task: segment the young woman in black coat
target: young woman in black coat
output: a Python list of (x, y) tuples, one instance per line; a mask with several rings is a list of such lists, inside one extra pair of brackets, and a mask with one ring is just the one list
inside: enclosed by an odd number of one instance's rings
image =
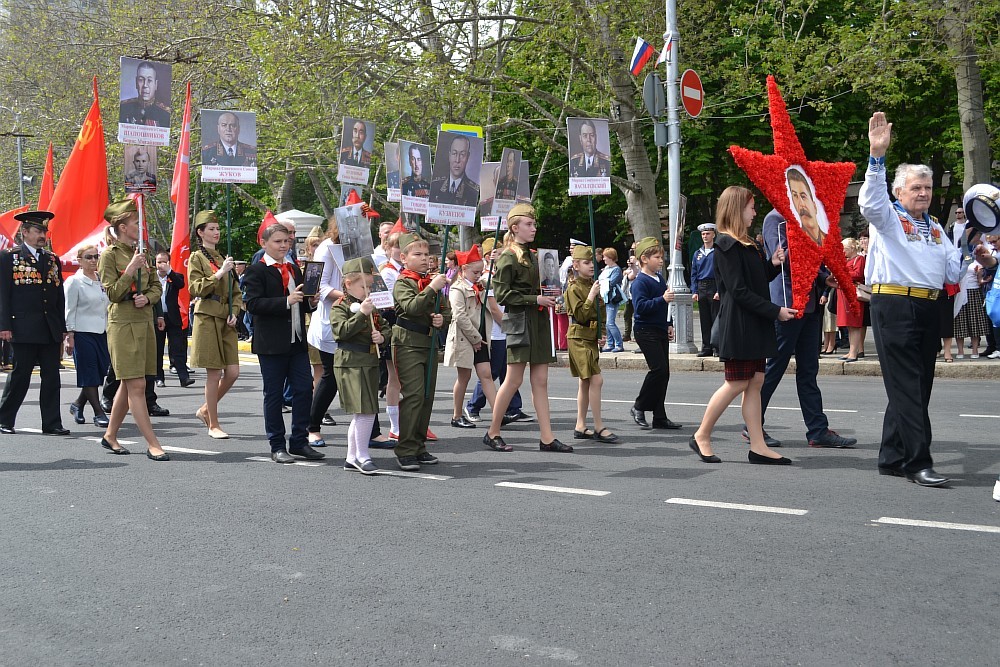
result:
[(763, 247), (749, 236), (748, 230), (756, 214), (752, 192), (743, 187), (731, 186), (723, 192), (717, 204), (716, 221), (718, 236), (716, 240), (715, 272), (721, 303), (717, 324), (719, 328), (718, 344), (719, 356), (725, 363), (725, 382), (712, 396), (699, 427), (689, 442), (690, 447), (706, 463), (721, 462), (712, 452), (711, 434), (716, 423), (726, 409), (738, 395), (742, 394), (742, 413), (750, 438), (749, 463), (788, 465), (792, 462), (768, 447), (764, 442), (761, 411), (761, 394), (766, 358), (776, 354), (777, 348), (774, 321), (789, 321), (796, 315), (796, 310), (772, 304), (767, 284), (779, 274), (785, 255), (780, 245), (768, 260)]

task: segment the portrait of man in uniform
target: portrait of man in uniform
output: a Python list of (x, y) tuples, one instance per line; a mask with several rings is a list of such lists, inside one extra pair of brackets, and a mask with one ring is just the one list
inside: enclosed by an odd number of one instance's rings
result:
[[(431, 185), (430, 202), (475, 207), (479, 204), (479, 185), (469, 172), (473, 171), (477, 179), (482, 162), (482, 140), (459, 134), (444, 132), (439, 135), (437, 169)], [(442, 154), (447, 160), (441, 159)]]
[[(367, 137), (374, 135), (374, 125), (359, 119), (345, 118), (342, 136), (342, 145), (339, 158), (340, 164), (357, 167), (370, 168), (372, 155), (371, 151), (372, 143)], [(372, 131), (368, 132), (370, 124)]]
[(427, 180), (425, 168), (430, 165), (429, 147), (425, 145), (403, 142), (399, 145), (406, 150), (406, 160), (403, 171), (406, 176), (401, 185), (401, 192), (403, 196), (426, 198), (429, 196), (430, 184)]
[(547, 290), (556, 290), (557, 293), (561, 291), (561, 284), (559, 278), (559, 269), (558, 252), (554, 249), (539, 249), (540, 265), (540, 280), (541, 286)]
[[(122, 58), (122, 82), (120, 96), (121, 100), (119, 118), (120, 123), (157, 127), (170, 127), (170, 65), (127, 58)], [(134, 93), (128, 89), (129, 78), (134, 84)], [(165, 82), (161, 85), (161, 73), (157, 70), (163, 70), (163, 78)], [(134, 71), (134, 79), (129, 76), (130, 71)]]
[(252, 114), (242, 112), (202, 110), (203, 145), (201, 151), (202, 165), (246, 167), (256, 167), (257, 155), (254, 138), (252, 143), (241, 141), (241, 113), (252, 118)]
[(398, 143), (394, 142), (385, 142), (384, 147), (385, 165), (387, 177), (387, 187), (390, 189), (399, 189), (401, 184), (400, 173), (400, 160)]
[(143, 146), (134, 147), (128, 146), (125, 150), (125, 192), (155, 192), (157, 184), (156, 177), (156, 148)]
[(595, 177), (611, 177), (611, 167), (610, 156), (598, 149), (601, 145), (609, 147), (610, 143), (606, 121), (600, 124), (602, 132), (598, 135), (598, 123), (590, 119), (570, 118), (568, 122), (568, 127), (571, 157), (570, 162), (570, 176), (574, 178)]
[(790, 206), (803, 230), (817, 245), (822, 245), (829, 228), (829, 222), (822, 204), (816, 197), (814, 188), (809, 178), (800, 167), (792, 166), (787, 169), (786, 176)]

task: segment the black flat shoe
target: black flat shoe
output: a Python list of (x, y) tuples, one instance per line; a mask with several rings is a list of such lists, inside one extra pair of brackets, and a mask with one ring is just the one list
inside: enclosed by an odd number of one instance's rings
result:
[(777, 458), (777, 459), (759, 455), (752, 451), (748, 451), (748, 460), (751, 464), (774, 465), (791, 465), (792, 461), (788, 458), (782, 457)]
[(476, 428), (476, 425), (467, 419), (466, 419), (464, 415), (456, 419), (451, 419), (451, 426), (457, 428), (461, 428), (465, 429)]
[(643, 412), (635, 409), (634, 407), (630, 408), (630, 413), (635, 423), (639, 426), (644, 430), (651, 430), (651, 426), (649, 424), (646, 420)]
[(585, 440), (594, 439), (595, 435), (593, 431), (588, 430), (580, 431), (574, 429), (573, 435), (575, 439)]
[(171, 460), (168, 454), (165, 452), (159, 455), (152, 455), (148, 449), (146, 455), (148, 459), (155, 461), (167, 461)]
[(43, 429), (42, 433), (45, 435), (64, 436), (69, 435), (70, 431), (62, 427), (58, 427), (53, 429)]
[(69, 413), (73, 416), (74, 420), (77, 424), (82, 424), (86, 423), (86, 420), (82, 413), (83, 413), (82, 407), (71, 403), (69, 407)]
[(593, 435), (593, 439), (601, 443), (612, 444), (619, 441), (619, 437), (606, 427)]
[(106, 439), (102, 437), (101, 442), (101, 446), (116, 455), (126, 455), (131, 454), (129, 450), (121, 446), (114, 448)]
[(704, 463), (720, 463), (721, 459), (715, 455), (707, 456), (703, 455), (694, 436), (692, 435), (689, 441), (689, 446), (699, 457)]
[(101, 428), (106, 428), (109, 424), (109, 418), (105, 415), (95, 415), (93, 422), (94, 425)]
[(682, 425), (673, 421), (668, 418), (654, 418), (650, 426), (654, 429), (667, 429), (674, 430), (681, 429)]
[(540, 451), (566, 453), (571, 453), (574, 451), (573, 447), (560, 442), (558, 439), (555, 439), (549, 443), (545, 443), (539, 442), (539, 447)]
[(499, 435), (495, 437), (490, 437), (487, 432), (483, 437), (483, 444), (488, 447), (496, 451), (505, 452), (509, 452), (513, 451), (512, 446), (507, 444)]

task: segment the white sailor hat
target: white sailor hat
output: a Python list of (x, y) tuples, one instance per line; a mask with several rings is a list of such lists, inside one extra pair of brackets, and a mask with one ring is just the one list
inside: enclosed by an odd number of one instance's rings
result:
[(699, 232), (704, 232), (709, 231), (716, 232), (716, 225), (713, 223), (705, 223), (698, 226), (697, 228)]
[(990, 184), (979, 184), (971, 187), (965, 194), (963, 200), (963, 207), (969, 226), (989, 234), (994, 233), (1000, 225), (1000, 189)]
[(569, 246), (571, 247), (576, 246), (580, 246), (589, 245), (581, 241), (571, 237), (569, 242)]

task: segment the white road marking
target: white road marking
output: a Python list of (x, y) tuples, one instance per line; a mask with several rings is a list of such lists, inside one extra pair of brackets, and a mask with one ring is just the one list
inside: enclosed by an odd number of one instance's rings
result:
[[(123, 446), (126, 445), (133, 445), (137, 444), (137, 441), (131, 441), (127, 440), (119, 439), (118, 444)], [(80, 439), (92, 441), (97, 443), (101, 442), (102, 438), (92, 437), (85, 437)]]
[(873, 521), (874, 523), (881, 524), (936, 528), (955, 530), (992, 533), (1000, 533), (1000, 527), (996, 526), (931, 521), (907, 519), (888, 517), (882, 517)]
[(585, 489), (542, 485), (510, 482), (502, 482), (494, 485), (500, 487), (547, 491), (561, 493), (596, 496), (606, 496), (611, 492)]
[(220, 455), (222, 452), (186, 448), (170, 446), (161, 446), (166, 451), (191, 454), (210, 455)]
[[(302, 461), (297, 460), (293, 463), (282, 465), (294, 465), (308, 467), (318, 467), (328, 465), (324, 462)], [(271, 457), (248, 457), (247, 460), (261, 462), (272, 462)]]
[(666, 503), (675, 504), (738, 510), (782, 514), (801, 516), (807, 514), (808, 510), (769, 506), (765, 506), (700, 500), (680, 498), (672, 498), (665, 501)]
[(449, 476), (437, 475), (415, 472), (384, 470), (381, 469), (375, 474), (378, 475), (394, 476), (398, 477), (415, 478), (439, 481), (443, 481), (453, 479), (453, 478)]
[(1000, 419), (1000, 415), (992, 414), (960, 414), (959, 417), (970, 418), (989, 418)]
[[(664, 406), (691, 407), (707, 407), (707, 404), (700, 403), (678, 402), (665, 402)], [(634, 404), (634, 400), (602, 399), (602, 403)], [(824, 408), (824, 412), (837, 413), (857, 413), (858, 410)], [(768, 406), (768, 410), (777, 410), (800, 411), (800, 407), (790, 407)], [(558, 397), (550, 396), (548, 400), (569, 401), (576, 402), (578, 398)], [(740, 404), (729, 405), (727, 409), (742, 409)], [(442, 391), (443, 394), (451, 395), (451, 392)]]

